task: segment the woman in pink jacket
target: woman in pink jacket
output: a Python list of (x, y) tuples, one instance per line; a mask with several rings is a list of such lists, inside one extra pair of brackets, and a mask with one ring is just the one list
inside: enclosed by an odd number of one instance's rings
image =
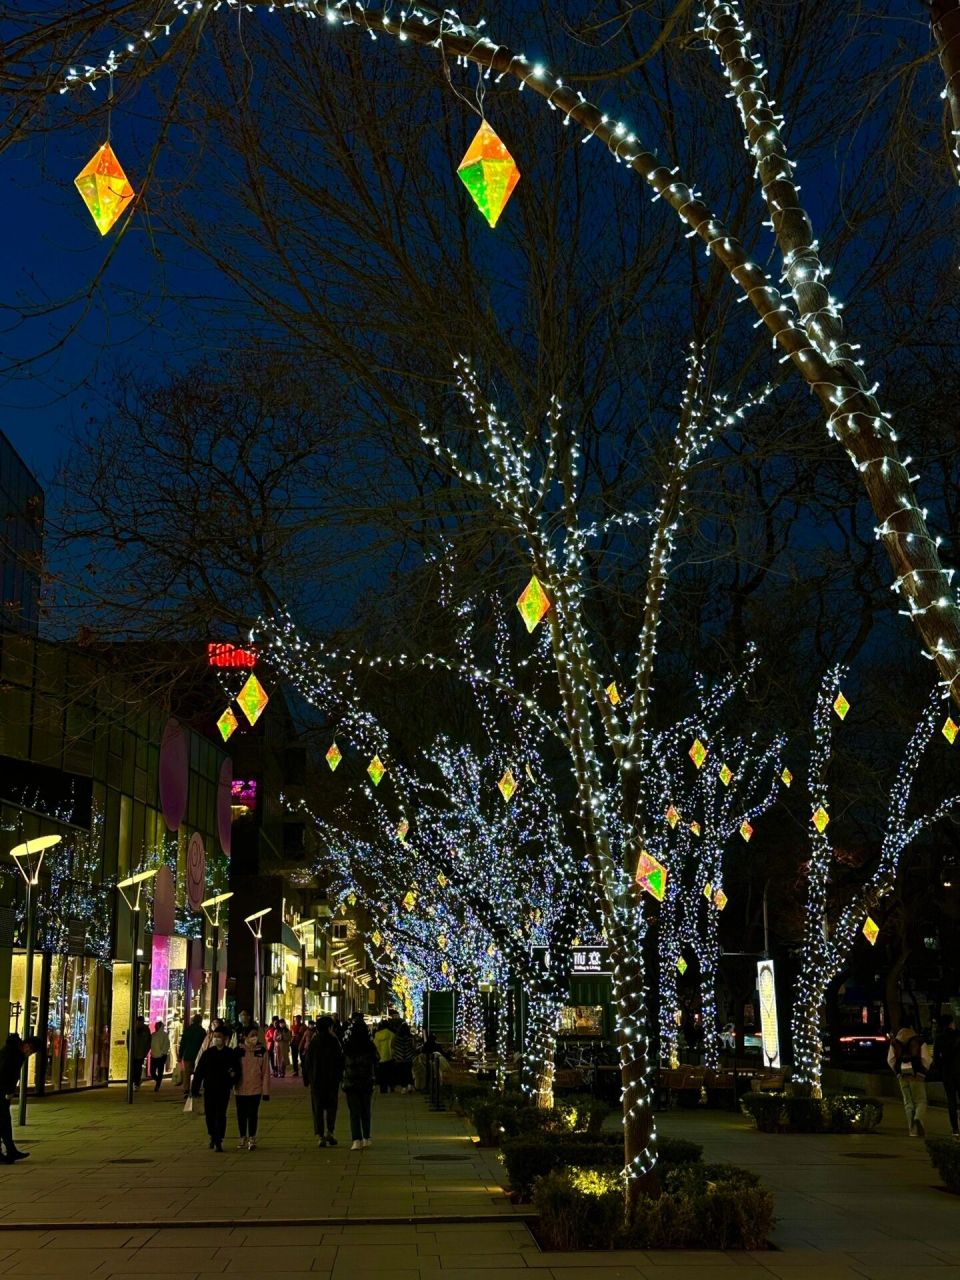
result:
[(261, 1100), (269, 1100), (270, 1063), (266, 1046), (258, 1031), (250, 1030), (242, 1044), (238, 1045), (239, 1074), (235, 1087), (236, 1108), (240, 1138), (238, 1150), (255, 1150), (258, 1130), (258, 1118)]

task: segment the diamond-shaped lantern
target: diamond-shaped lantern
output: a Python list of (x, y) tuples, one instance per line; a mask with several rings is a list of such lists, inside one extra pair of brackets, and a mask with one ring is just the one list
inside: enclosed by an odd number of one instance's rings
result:
[(781, 779), (785, 787), (790, 787), (793, 780), (793, 775), (789, 769), (785, 767), (781, 774)]
[(618, 705), (621, 699), (616, 682), (611, 682), (611, 684), (606, 687), (605, 692), (611, 704), (615, 706)]
[(528, 632), (533, 631), (551, 607), (551, 603), (538, 579), (533, 576), (517, 601), (517, 607), (523, 618)]
[(236, 699), (252, 727), (259, 718), (268, 703), (269, 698), (256, 676), (251, 673)]
[(495, 225), (520, 177), (519, 170), (513, 158), (499, 137), (484, 120), (458, 167), (458, 175), (491, 228)]
[(823, 834), (830, 821), (829, 815), (823, 806), (818, 806), (812, 815), (811, 820), (819, 834)]
[(386, 768), (376, 753), (369, 763), (367, 770), (368, 775), (375, 786), (378, 786), (386, 772)]
[(447, 938), (445, 934), (440, 934), (437, 939), (437, 943), (438, 947), (442, 950), (446, 949), (447, 943)]
[(325, 758), (331, 771), (335, 771), (342, 760), (342, 755), (335, 741), (325, 754)]
[(447, 885), (448, 881), (443, 871), (439, 871), (437, 875), (437, 882), (440, 887), (444, 889)]
[(352, 907), (357, 905), (357, 896), (355, 892), (351, 892), (348, 894), (347, 901), (348, 905)]
[(718, 911), (723, 911), (729, 899), (722, 889), (717, 889), (713, 895), (713, 903)]
[(871, 946), (875, 945), (879, 934), (879, 926), (872, 918), (868, 916), (865, 921), (862, 931), (864, 936)]
[(943, 735), (952, 746), (960, 732), (960, 727), (955, 723), (951, 717), (948, 717), (941, 731)]
[(105, 142), (75, 179), (75, 184), (102, 236), (106, 235), (126, 208), (135, 193), (115, 155), (109, 142)]
[(411, 911), (416, 903), (416, 895), (413, 890), (409, 890), (404, 897), (402, 901), (402, 905), (407, 911)]
[(409, 822), (404, 818), (398, 825), (396, 829), (396, 837), (401, 843), (405, 842), (409, 829)]
[(724, 786), (729, 786), (729, 785), (733, 778), (733, 773), (725, 763), (721, 768), (719, 776), (720, 780)]
[(517, 786), (516, 779), (508, 767), (504, 772), (497, 785), (505, 801), (509, 801), (516, 790)]
[(373, 934), (371, 935), (371, 939), (375, 946), (380, 947), (382, 940), (382, 936), (379, 930), (374, 930)]
[(834, 711), (841, 720), (844, 720), (850, 708), (850, 704), (841, 691), (837, 697), (833, 705)]
[(671, 804), (668, 807), (665, 813), (665, 818), (672, 829), (675, 829), (680, 819), (680, 815), (675, 806)]
[(693, 762), (698, 770), (703, 766), (708, 754), (708, 750), (698, 737), (692, 745), (688, 753)]
[(441, 964), (441, 973), (446, 976), (448, 974), (450, 966), (447, 960), (443, 960)]
[(694, 821), (690, 823), (689, 828), (693, 835), (699, 837), (701, 834), (701, 827), (700, 822)]
[(217, 727), (225, 743), (239, 727), (239, 722), (235, 714), (229, 705), (216, 722)]
[(641, 887), (658, 901), (662, 901), (665, 895), (667, 878), (667, 868), (645, 850), (640, 853), (635, 880)]
[(681, 954), (676, 961), (676, 967), (681, 976), (687, 971), (688, 966), (685, 959)]
[(707, 881), (705, 884), (703, 890), (703, 895), (708, 901), (712, 901), (713, 891), (713, 887), (712, 882)]
[(497, 952), (496, 946), (491, 943), (487, 949), (487, 953), (488, 957), (492, 958), (496, 956)]
[(739, 829), (739, 833), (745, 842), (749, 842), (754, 832), (752, 825), (746, 820), (744, 820)]

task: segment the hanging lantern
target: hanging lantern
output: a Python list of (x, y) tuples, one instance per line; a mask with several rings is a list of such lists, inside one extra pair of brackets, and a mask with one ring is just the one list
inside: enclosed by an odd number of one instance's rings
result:
[(495, 226), (520, 177), (519, 170), (512, 156), (489, 124), (483, 121), (458, 167), (458, 175), (477, 206), (492, 228)]
[(77, 188), (102, 236), (107, 234), (126, 208), (135, 193), (115, 155), (109, 142), (105, 142), (74, 180)]

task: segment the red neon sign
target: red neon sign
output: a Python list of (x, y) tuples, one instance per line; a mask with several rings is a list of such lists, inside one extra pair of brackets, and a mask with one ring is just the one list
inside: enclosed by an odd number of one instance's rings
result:
[(251, 669), (255, 667), (257, 662), (257, 654), (255, 649), (238, 647), (230, 643), (208, 643), (207, 649), (208, 659), (208, 666), (219, 668), (232, 668)]

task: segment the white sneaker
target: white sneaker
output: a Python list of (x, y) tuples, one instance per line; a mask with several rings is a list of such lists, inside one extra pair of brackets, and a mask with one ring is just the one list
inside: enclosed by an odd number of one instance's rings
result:
[(238, 1151), (247, 1150), (247, 1138), (241, 1138), (236, 1148)]
[(362, 1140), (362, 1146), (365, 1148), (369, 1147), (373, 1144), (369, 1138)]
[(364, 1143), (360, 1140), (356, 1140), (352, 1142), (351, 1149), (353, 1151), (357, 1151), (363, 1149)]

